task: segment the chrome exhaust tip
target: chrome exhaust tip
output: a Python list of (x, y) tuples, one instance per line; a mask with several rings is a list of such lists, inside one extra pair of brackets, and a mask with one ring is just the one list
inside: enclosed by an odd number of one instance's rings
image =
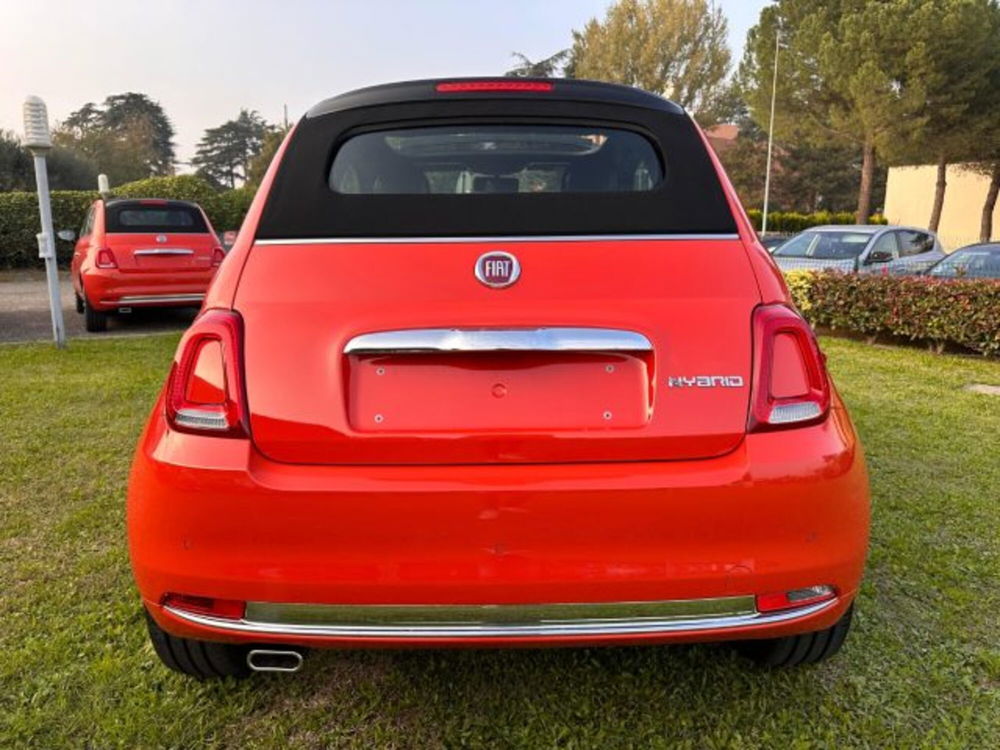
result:
[(295, 650), (277, 649), (253, 649), (247, 654), (246, 661), (251, 670), (258, 672), (278, 672), (293, 673), (300, 670), (303, 662), (303, 657), (301, 653)]

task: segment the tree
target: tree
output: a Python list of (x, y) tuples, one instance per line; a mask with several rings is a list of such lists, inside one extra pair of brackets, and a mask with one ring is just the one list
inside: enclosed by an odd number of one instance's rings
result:
[(703, 125), (713, 124), (712, 111), (726, 92), (725, 82), (729, 69), (731, 57), (727, 44), (727, 23), (720, 10), (704, 0), (619, 0), (607, 10), (604, 20), (591, 19), (581, 31), (575, 31), (569, 67), (574, 76), (627, 84), (668, 97), (698, 115)]
[(259, 186), (270, 164), (290, 129), (289, 125), (283, 127), (277, 126), (268, 131), (264, 137), (260, 150), (250, 161), (246, 182), (246, 186), (255, 189)]
[(217, 184), (235, 188), (238, 181), (242, 183), (248, 179), (251, 161), (261, 150), (265, 137), (272, 129), (257, 112), (241, 109), (237, 118), (226, 122), (217, 127), (207, 129), (197, 148), (192, 164), (198, 168), (198, 174)]
[[(21, 143), (18, 137), (12, 132), (0, 130), (0, 191), (36, 191), (33, 160), (31, 155)], [(92, 189), (96, 188), (97, 169), (93, 164), (80, 155), (61, 147), (56, 146), (47, 153), (47, 166), (50, 189), (71, 190)]]
[(128, 92), (107, 97), (101, 106), (88, 102), (59, 123), (53, 135), (54, 143), (80, 155), (93, 164), (97, 170), (106, 173), (113, 185), (148, 177), (170, 175), (174, 172), (175, 156), (173, 141), (174, 129), (162, 107), (144, 94)]
[(564, 66), (570, 55), (570, 49), (564, 49), (544, 59), (537, 61), (533, 61), (523, 54), (518, 52), (513, 52), (512, 56), (519, 62), (515, 67), (507, 71), (504, 75), (508, 77), (558, 77), (563, 74)]
[(779, 105), (774, 131), (792, 142), (810, 142), (816, 145), (848, 145), (860, 151), (861, 161), (856, 215), (861, 223), (871, 214), (877, 155), (892, 153), (898, 139), (908, 139), (923, 128), (928, 118), (925, 104), (932, 67), (926, 37), (934, 31), (925, 27), (927, 13), (920, 10), (938, 0), (831, 0), (822, 4), (809, 0), (780, 0), (762, 10), (758, 24), (749, 32), (740, 74), (755, 121), (767, 122), (770, 103), (775, 35), (781, 31), (780, 64), (777, 93)]
[[(914, 133), (912, 139), (900, 139), (897, 161), (905, 163), (924, 163), (933, 159), (937, 166), (936, 188), (928, 228), (937, 232), (944, 204), (948, 163), (967, 159), (982, 141), (981, 125), (996, 128), (995, 112), (981, 109), (980, 103), (996, 98), (997, 94), (991, 75), (1000, 64), (1000, 13), (994, 0), (939, 0), (921, 6), (915, 20), (923, 28), (933, 30), (925, 37), (931, 66), (924, 107), (927, 124)], [(985, 115), (987, 122), (979, 123)]]

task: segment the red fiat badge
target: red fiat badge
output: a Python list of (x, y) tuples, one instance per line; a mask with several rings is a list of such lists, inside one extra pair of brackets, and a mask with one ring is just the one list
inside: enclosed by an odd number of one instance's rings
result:
[(475, 276), (483, 284), (492, 288), (501, 288), (511, 286), (520, 276), (520, 265), (516, 257), (509, 253), (501, 251), (494, 251), (481, 255), (478, 259), (475, 266)]

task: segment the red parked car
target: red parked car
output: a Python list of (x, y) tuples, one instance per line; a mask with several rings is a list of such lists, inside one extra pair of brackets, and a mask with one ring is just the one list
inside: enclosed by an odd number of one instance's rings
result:
[(109, 315), (143, 307), (200, 306), (210, 283), (225, 254), (204, 212), (197, 204), (183, 201), (146, 199), (134, 200), (96, 200), (88, 212), (76, 243), (71, 266), (71, 277), (75, 293), (77, 312), (84, 314), (86, 331), (94, 332), (106, 330)]
[(808, 325), (792, 307), (788, 292), (698, 127), (679, 106), (628, 87), (573, 80), (467, 79), (402, 83), (351, 92), (316, 105), (290, 133), (264, 179), (236, 244), (210, 289), (202, 312), (180, 342), (171, 372), (137, 448), (127, 503), (130, 552), (154, 647), (168, 667), (202, 677), (299, 668), (306, 647), (533, 646), (739, 641), (747, 654), (768, 665), (821, 661), (841, 648), (865, 564), (870, 493), (860, 444)]

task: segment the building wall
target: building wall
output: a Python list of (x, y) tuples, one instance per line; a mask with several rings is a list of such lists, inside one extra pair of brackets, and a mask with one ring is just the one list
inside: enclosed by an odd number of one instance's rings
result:
[[(948, 170), (944, 204), (938, 234), (946, 250), (950, 251), (971, 243), (978, 242), (982, 208), (989, 184), (989, 177), (959, 165), (951, 165)], [(884, 213), (890, 223), (926, 227), (930, 220), (938, 169), (933, 165), (906, 167), (889, 168)], [(1000, 237), (1000, 202), (998, 202), (993, 219), (993, 239)]]

